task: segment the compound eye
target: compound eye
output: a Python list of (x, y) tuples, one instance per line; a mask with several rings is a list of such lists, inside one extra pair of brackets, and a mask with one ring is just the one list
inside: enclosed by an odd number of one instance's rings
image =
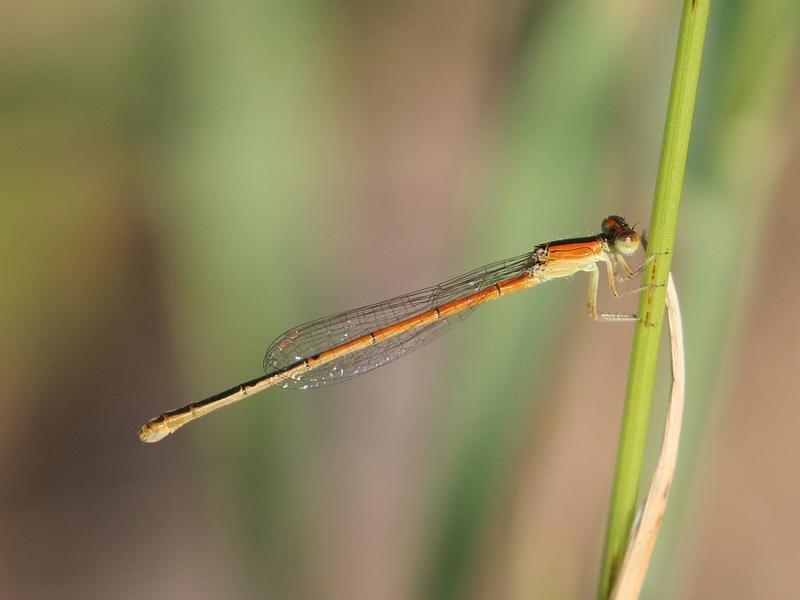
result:
[(623, 230), (614, 237), (614, 247), (617, 252), (624, 255), (631, 255), (637, 250), (640, 244), (640, 238), (639, 234), (632, 230)]
[(615, 215), (611, 215), (604, 219), (601, 225), (601, 231), (606, 235), (612, 235), (616, 232), (618, 232), (623, 229), (627, 229), (628, 227), (624, 220), (620, 217)]

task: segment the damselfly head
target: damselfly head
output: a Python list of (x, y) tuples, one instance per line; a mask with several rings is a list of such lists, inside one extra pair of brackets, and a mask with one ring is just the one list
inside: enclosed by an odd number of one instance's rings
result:
[(603, 220), (602, 229), (603, 234), (616, 252), (625, 255), (631, 255), (637, 250), (640, 244), (640, 236), (627, 223), (621, 216), (612, 215)]

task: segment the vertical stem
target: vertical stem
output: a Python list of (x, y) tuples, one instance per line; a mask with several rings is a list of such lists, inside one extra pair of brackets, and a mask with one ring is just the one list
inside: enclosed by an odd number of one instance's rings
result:
[(609, 519), (599, 589), (599, 599), (605, 600), (610, 593), (623, 558), (635, 512), (647, 433), (650, 405), (658, 356), (665, 304), (665, 287), (670, 268), (699, 74), (710, 0), (684, 0), (669, 100), (649, 231), (648, 255), (655, 257), (645, 271), (644, 280), (651, 287), (642, 293), (639, 308), (640, 320), (636, 328), (632, 352)]

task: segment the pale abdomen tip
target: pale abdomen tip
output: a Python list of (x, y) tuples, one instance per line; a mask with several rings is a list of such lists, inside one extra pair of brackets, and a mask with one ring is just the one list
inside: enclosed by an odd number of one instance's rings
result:
[(152, 419), (142, 426), (138, 433), (140, 440), (146, 443), (153, 443), (159, 441), (171, 433), (170, 429), (165, 422), (162, 416)]

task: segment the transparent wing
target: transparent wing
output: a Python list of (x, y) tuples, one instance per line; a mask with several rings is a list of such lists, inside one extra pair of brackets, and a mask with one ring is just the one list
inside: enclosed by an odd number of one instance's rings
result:
[[(269, 373), (282, 369), (299, 361), (433, 308), (491, 286), (505, 279), (520, 275), (534, 267), (537, 261), (535, 252), (489, 264), (435, 286), (313, 321), (289, 330), (272, 342), (264, 357), (264, 370)], [(363, 374), (405, 355), (448, 331), (476, 308), (477, 305), (427, 325), (413, 329), (313, 369), (285, 382), (284, 387), (307, 389), (337, 382)]]

